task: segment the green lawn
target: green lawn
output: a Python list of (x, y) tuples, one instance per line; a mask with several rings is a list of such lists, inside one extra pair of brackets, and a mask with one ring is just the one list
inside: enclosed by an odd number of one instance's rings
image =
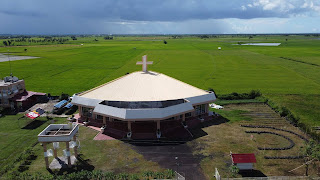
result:
[[(95, 37), (82, 37), (75, 41), (71, 40), (62, 45), (47, 45), (29, 44), (33, 46), (0, 47), (0, 53), (7, 52), (8, 48), (12, 54), (42, 57), (37, 59), (16, 61), (11, 62), (13, 75), (24, 79), (28, 90), (43, 92), (58, 95), (63, 92), (70, 94), (81, 92), (122, 76), (128, 72), (141, 71), (141, 66), (135, 66), (136, 61), (140, 61), (142, 56), (147, 54), (149, 62), (154, 60), (154, 64), (147, 67), (151, 70), (163, 73), (202, 89), (213, 88), (218, 95), (234, 92), (242, 93), (254, 90), (261, 90), (262, 94), (278, 104), (287, 107), (295, 115), (300, 116), (300, 121), (310, 126), (320, 126), (320, 65), (320, 40), (316, 40), (312, 37), (298, 36), (260, 36), (251, 38), (243, 37), (222, 36), (218, 38), (202, 39), (194, 37), (185, 37), (181, 39), (168, 39), (171, 37), (117, 37), (113, 40), (105, 40), (101, 37), (94, 41)], [(22, 130), (18, 128), (16, 119), (20, 116), (8, 116), (0, 119), (1, 147), (0, 160), (1, 166), (10, 160), (10, 155), (22, 152), (23, 148), (30, 146), (36, 141), (36, 134), (45, 127), (45, 124), (34, 130)], [(281, 42), (281, 46), (275, 47), (241, 46), (231, 44), (237, 44), (237, 42)], [(0, 62), (0, 78), (10, 74), (9, 62)], [(244, 120), (241, 116), (242, 111), (232, 111), (224, 115), (236, 121)], [(162, 43), (165, 38), (168, 44)], [(222, 51), (216, 48), (222, 46)]]
[[(28, 124), (32, 123), (32, 120), (28, 120), (27, 118), (18, 119), (24, 115), (20, 114), (16, 115), (8, 115), (0, 118), (0, 158), (0, 173), (5, 166), (11, 163), (26, 149), (34, 145), (38, 142), (37, 135), (47, 126), (51, 123), (51, 121), (47, 121), (45, 117), (36, 118), (38, 119), (33, 122), (38, 122), (38, 124), (30, 128), (24, 128)], [(55, 123), (61, 123), (63, 119), (55, 118)]]
[[(139, 71), (142, 66), (136, 66), (135, 62), (141, 60), (141, 55), (148, 54), (148, 60), (155, 62), (148, 69), (166, 74), (200, 88), (204, 89), (213, 88), (218, 95), (234, 92), (248, 92), (253, 89), (257, 89), (270, 99), (290, 108), (306, 122), (310, 121), (315, 125), (320, 125), (319, 112), (315, 112), (314, 109), (320, 109), (319, 97), (320, 87), (320, 40), (316, 40), (312, 37), (300, 36), (262, 36), (255, 36), (251, 39), (244, 37), (220, 36), (220, 38), (202, 39), (194, 37), (187, 37), (180, 39), (169, 39), (170, 37), (159, 36), (155, 37), (117, 37), (113, 40), (103, 40), (103, 37), (80, 37), (75, 41), (69, 40), (68, 44), (20, 47), (0, 47), (0, 52), (5, 52), (9, 49), (11, 53), (18, 55), (26, 55), (42, 57), (38, 59), (17, 61), (11, 62), (13, 74), (25, 80), (27, 89), (59, 95), (63, 92), (70, 94), (84, 91), (124, 75), (128, 72)], [(238, 42), (281, 42), (281, 46), (275, 47), (241, 46), (234, 44)], [(1, 62), (0, 67), (0, 78), (9, 74), (9, 62)], [(311, 105), (315, 108), (300, 108), (299, 104)], [(294, 99), (286, 95), (296, 95)], [(164, 38), (169, 44), (163, 44)], [(222, 46), (222, 51), (216, 48)], [(23, 50), (27, 48), (27, 53)], [(100, 41), (94, 41), (95, 38)]]

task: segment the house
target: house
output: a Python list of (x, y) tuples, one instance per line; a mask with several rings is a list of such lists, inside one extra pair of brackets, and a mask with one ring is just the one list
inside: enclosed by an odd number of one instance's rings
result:
[(20, 79), (14, 76), (8, 76), (1, 80), (0, 81), (0, 107), (6, 108), (10, 108), (12, 110), (16, 109), (17, 110), (23, 110), (27, 109), (33, 105), (38, 102), (46, 101), (46, 95), (45, 93), (41, 93), (29, 91), (26, 90), (24, 80)]

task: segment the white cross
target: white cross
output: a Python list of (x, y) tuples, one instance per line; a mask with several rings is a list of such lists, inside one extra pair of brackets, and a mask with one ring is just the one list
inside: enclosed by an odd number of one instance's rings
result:
[(147, 65), (149, 64), (153, 64), (153, 61), (151, 61), (147, 62), (147, 55), (143, 55), (145, 56), (142, 56), (142, 61), (139, 61), (135, 64), (138, 65), (142, 65), (142, 70), (143, 72), (147, 72)]

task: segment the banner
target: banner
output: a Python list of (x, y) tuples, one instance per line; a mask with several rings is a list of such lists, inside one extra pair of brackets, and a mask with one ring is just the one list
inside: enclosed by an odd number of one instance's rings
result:
[(34, 119), (40, 116), (40, 114), (38, 112), (34, 111), (30, 112), (26, 115), (26, 116), (32, 119)]

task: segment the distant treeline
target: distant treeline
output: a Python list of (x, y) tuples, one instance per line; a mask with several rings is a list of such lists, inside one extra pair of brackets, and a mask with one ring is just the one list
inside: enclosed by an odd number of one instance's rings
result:
[(3, 44), (6, 46), (14, 46), (16, 42), (17, 43), (25, 42), (30, 43), (55, 43), (62, 44), (70, 40), (67, 38), (62, 38), (50, 37), (46, 37), (42, 39), (38, 39), (22, 37), (21, 38), (17, 38), (3, 41)]
[(47, 37), (54, 38), (62, 38), (75, 37), (75, 38), (80, 37), (132, 37), (146, 37), (159, 36), (168, 37), (174, 39), (176, 39), (186, 37), (191, 37), (208, 38), (212, 38), (233, 37), (241, 37), (268, 36), (298, 36), (315, 37), (319, 37), (320, 35), (319, 33), (315, 33), (295, 34), (288, 34), (285, 33), (281, 34), (112, 34), (114, 35), (106, 34), (81, 34), (75, 35), (77, 34), (61, 35), (18, 35), (2, 34), (0, 35), (0, 39), (5, 39), (26, 38), (49, 38)]

